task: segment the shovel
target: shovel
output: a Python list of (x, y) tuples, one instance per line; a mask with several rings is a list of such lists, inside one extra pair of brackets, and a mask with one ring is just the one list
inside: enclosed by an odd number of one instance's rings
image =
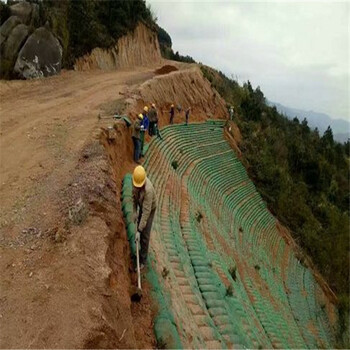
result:
[(139, 239), (136, 239), (136, 255), (137, 265), (138, 283), (137, 287), (138, 288), (134, 287), (131, 297), (131, 301), (135, 302), (139, 302), (140, 301), (142, 297), (141, 280), (140, 268), (139, 257)]

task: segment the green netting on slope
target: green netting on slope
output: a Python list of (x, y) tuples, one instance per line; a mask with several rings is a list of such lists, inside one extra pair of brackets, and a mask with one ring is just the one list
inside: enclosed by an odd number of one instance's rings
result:
[[(311, 273), (299, 264), (278, 233), (275, 220), (269, 212), (241, 164), (223, 137), (223, 121), (192, 124), (168, 126), (162, 130), (163, 141), (152, 139), (145, 162), (146, 169), (156, 188), (160, 201), (154, 225), (164, 235), (166, 251), (177, 275), (184, 276), (192, 283), (187, 287), (207, 316), (205, 327), (211, 328), (213, 335), (210, 341), (216, 341), (224, 347), (231, 345), (238, 347), (267, 347), (302, 348), (320, 346), (329, 347), (333, 342), (333, 336), (325, 311), (316, 299), (316, 283)], [(189, 204), (183, 205), (182, 196), (188, 196)], [(200, 212), (204, 216), (205, 225), (198, 220)], [(198, 337), (198, 343), (205, 347), (205, 339)], [(233, 266), (237, 269), (234, 278), (230, 272)], [(227, 288), (231, 286), (231, 292), (227, 295)], [(287, 266), (284, 260), (288, 253)], [(176, 160), (177, 167), (172, 166)], [(186, 337), (186, 332), (180, 336)]]
[[(168, 298), (165, 292), (162, 288), (159, 282), (158, 277), (154, 269), (154, 264), (156, 263), (151, 253), (149, 256), (147, 278), (153, 288), (151, 290), (153, 298), (157, 304), (158, 313), (154, 321), (154, 331), (158, 344), (163, 344), (166, 348), (173, 349), (183, 348), (177, 330), (173, 314), (169, 305)], [(135, 237), (136, 228), (132, 219), (133, 213), (132, 190), (132, 178), (131, 174), (128, 174), (124, 177), (122, 189), (122, 208), (125, 220), (127, 231), (127, 235), (129, 242), (132, 256), (136, 254)]]

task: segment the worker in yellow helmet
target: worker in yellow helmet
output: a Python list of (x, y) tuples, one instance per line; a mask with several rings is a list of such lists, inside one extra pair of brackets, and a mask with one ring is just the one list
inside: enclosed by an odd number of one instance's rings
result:
[(148, 114), (149, 120), (149, 135), (151, 136), (156, 135), (156, 131), (155, 128), (158, 121), (158, 114), (154, 103), (152, 103), (151, 107)]
[(133, 207), (134, 219), (137, 229), (137, 231), (135, 239), (139, 240), (141, 248), (140, 255), (140, 269), (143, 269), (146, 263), (147, 259), (149, 243), (152, 225), (157, 205), (156, 194), (153, 185), (149, 179), (147, 178), (145, 169), (140, 165), (134, 169), (132, 180), (133, 182)]
[(139, 162), (139, 160), (141, 156), (141, 134), (140, 136), (141, 128), (141, 124), (143, 119), (143, 115), (141, 114), (139, 114), (133, 125), (132, 134), (132, 138), (134, 146), (134, 160), (137, 164), (141, 164)]

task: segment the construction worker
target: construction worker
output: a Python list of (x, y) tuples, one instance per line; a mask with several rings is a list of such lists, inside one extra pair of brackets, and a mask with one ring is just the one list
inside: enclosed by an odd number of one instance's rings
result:
[(155, 131), (155, 127), (158, 121), (158, 117), (156, 108), (154, 103), (152, 103), (151, 107), (148, 114), (149, 120), (149, 135), (152, 136), (156, 134)]
[(139, 161), (141, 153), (141, 136), (140, 138), (141, 123), (143, 119), (143, 115), (141, 114), (139, 114), (133, 125), (132, 134), (132, 138), (134, 146), (134, 161), (139, 164)]
[(229, 109), (229, 112), (230, 120), (233, 120), (234, 118), (234, 107), (231, 105)]
[(186, 125), (188, 125), (189, 116), (191, 111), (191, 107), (188, 107), (185, 113), (186, 123), (185, 121)]
[(148, 114), (149, 116), (150, 123), (149, 128), (149, 132), (150, 136), (156, 135), (158, 138), (162, 140), (158, 126), (158, 121), (159, 121), (156, 107), (154, 103), (153, 102), (150, 110)]
[(174, 104), (172, 104), (169, 112), (170, 114), (170, 119), (169, 123), (172, 124), (173, 124), (174, 115), (175, 113)]
[(132, 181), (133, 181), (133, 216), (137, 229), (137, 231), (135, 239), (139, 240), (141, 248), (140, 255), (140, 269), (143, 269), (147, 260), (148, 250), (152, 225), (157, 205), (156, 194), (153, 185), (146, 175), (145, 169), (139, 165), (134, 169)]
[(141, 149), (140, 156), (143, 157), (144, 142), (145, 134), (149, 127), (148, 108), (149, 107), (145, 106), (143, 112), (143, 118), (141, 124), (140, 135), (141, 145)]
[(143, 110), (143, 114), (142, 112), (143, 118), (142, 124), (143, 126), (145, 131), (149, 129), (149, 121), (148, 112), (148, 108), (146, 105)]

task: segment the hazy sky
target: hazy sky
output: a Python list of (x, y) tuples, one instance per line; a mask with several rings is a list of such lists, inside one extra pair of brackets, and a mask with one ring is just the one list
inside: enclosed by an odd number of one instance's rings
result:
[(349, 119), (349, 97), (350, 2), (312, 1), (251, 1), (247, 2), (227, 1), (175, 1), (147, 0), (158, 18), (158, 24), (170, 34), (173, 42), (173, 49), (184, 55), (188, 54), (196, 60), (221, 70), (229, 76), (233, 75), (241, 82), (249, 79), (254, 87), (259, 86), (269, 100), (291, 107), (327, 113), (333, 118)]

